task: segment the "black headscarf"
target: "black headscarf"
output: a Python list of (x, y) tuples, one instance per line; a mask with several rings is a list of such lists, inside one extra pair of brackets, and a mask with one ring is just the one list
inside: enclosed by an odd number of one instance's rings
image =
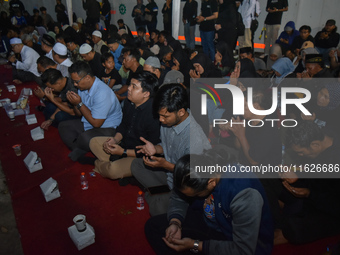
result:
[(241, 67), (240, 74), (239, 78), (257, 78), (258, 76), (255, 69), (253, 62), (249, 59), (247, 58), (240, 60)]
[(219, 41), (216, 45), (215, 47), (216, 51), (217, 51), (222, 55), (222, 59), (221, 63), (223, 67), (230, 67), (232, 70), (235, 66), (235, 62), (233, 57), (233, 53), (231, 49), (229, 47), (227, 43), (223, 41)]
[(215, 67), (216, 66), (212, 63), (210, 58), (206, 55), (202, 53), (200, 53), (194, 57), (191, 62), (192, 62), (192, 64), (198, 63), (199, 64), (203, 67), (204, 71), (203, 75), (202, 73), (201, 76), (203, 78), (221, 78), (222, 76), (221, 71)]

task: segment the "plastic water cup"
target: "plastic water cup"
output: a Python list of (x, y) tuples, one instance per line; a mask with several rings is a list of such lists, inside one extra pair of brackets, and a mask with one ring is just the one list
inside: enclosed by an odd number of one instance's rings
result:
[(76, 216), (73, 219), (73, 221), (76, 227), (79, 232), (82, 232), (86, 230), (86, 219), (85, 215), (82, 215), (80, 214)]
[(14, 121), (15, 119), (15, 112), (14, 111), (10, 111), (9, 110), (8, 115), (11, 121)]
[(21, 156), (21, 145), (19, 144), (17, 144), (11, 147), (13, 148), (15, 153), (17, 156)]

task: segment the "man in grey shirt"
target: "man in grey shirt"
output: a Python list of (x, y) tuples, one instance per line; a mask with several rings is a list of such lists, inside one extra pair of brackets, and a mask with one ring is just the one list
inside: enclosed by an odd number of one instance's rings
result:
[[(186, 154), (191, 153), (201, 154), (203, 151), (211, 148), (210, 144), (202, 129), (190, 113), (188, 109), (188, 97), (185, 88), (179, 84), (167, 84), (160, 87), (154, 99), (153, 108), (159, 115), (159, 119), (162, 124), (161, 131), (161, 144), (154, 145), (143, 138), (140, 139), (146, 144), (138, 147), (138, 153), (145, 153), (144, 159), (136, 159), (132, 162), (131, 169), (132, 174), (144, 187), (148, 188), (156, 186), (168, 185), (171, 190), (173, 187), (173, 172), (175, 164), (179, 158)], [(151, 195), (147, 191), (145, 198), (149, 205), (150, 213), (152, 216), (164, 213), (167, 211), (170, 193)], [(154, 155), (164, 155), (164, 157), (156, 156)], [(190, 136), (195, 138), (190, 140)]]

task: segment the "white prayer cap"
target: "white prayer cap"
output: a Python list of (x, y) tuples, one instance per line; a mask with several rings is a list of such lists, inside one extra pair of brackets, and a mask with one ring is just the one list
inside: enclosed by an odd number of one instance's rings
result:
[(101, 38), (102, 38), (102, 33), (100, 31), (96, 30), (91, 34), (98, 37)]
[(83, 43), (79, 49), (79, 53), (82, 54), (86, 54), (90, 52), (91, 50), (92, 52), (92, 48), (89, 44), (85, 43), (84, 45)]
[(53, 51), (59, 55), (63, 56), (67, 55), (67, 47), (64, 45), (58, 42), (54, 45), (53, 50)]
[(11, 39), (10, 42), (11, 46), (13, 44), (22, 44), (22, 40), (18, 38), (15, 37)]

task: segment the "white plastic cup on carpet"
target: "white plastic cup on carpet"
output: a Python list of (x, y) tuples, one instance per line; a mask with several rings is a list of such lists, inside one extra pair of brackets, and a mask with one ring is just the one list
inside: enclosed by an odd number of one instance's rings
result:
[(16, 109), (17, 109), (17, 105), (16, 102), (12, 102), (11, 105), (13, 110)]
[(79, 232), (82, 232), (86, 230), (86, 219), (85, 215), (82, 215), (80, 214), (76, 216), (73, 219), (73, 221), (76, 227)]
[(8, 115), (11, 121), (14, 121), (15, 119), (15, 112), (14, 111), (10, 111), (9, 110)]

